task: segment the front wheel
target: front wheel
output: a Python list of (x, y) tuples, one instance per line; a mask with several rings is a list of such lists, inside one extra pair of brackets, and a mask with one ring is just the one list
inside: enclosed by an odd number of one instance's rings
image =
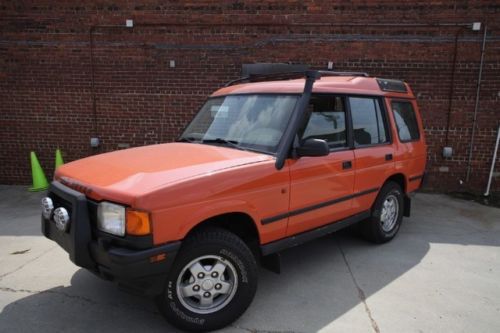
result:
[(213, 228), (200, 232), (187, 239), (176, 259), (168, 278), (165, 292), (156, 299), (160, 311), (172, 325), (184, 330), (193, 331), (208, 331), (222, 328), (237, 319), (249, 306), (255, 294), (257, 285), (257, 266), (254, 256), (246, 244), (235, 235), (222, 229)]
[(362, 227), (363, 235), (369, 240), (376, 243), (384, 243), (389, 241), (394, 238), (398, 231), (402, 222), (404, 207), (404, 202), (403, 193), (400, 185), (394, 182), (390, 181), (383, 186), (378, 195), (372, 208), (371, 217), (365, 221), (363, 221)]

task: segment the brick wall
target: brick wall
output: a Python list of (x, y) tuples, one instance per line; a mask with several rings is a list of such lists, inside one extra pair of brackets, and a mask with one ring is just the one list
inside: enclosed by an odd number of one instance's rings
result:
[[(478, 192), (484, 190), (491, 161), (497, 125), (500, 120), (500, 4), (496, 1), (401, 2), (395, 1), (275, 1), (180, 1), (171, 2), (144, 1), (134, 5), (127, 2), (101, 1), (97, 4), (69, 1), (3, 2), (0, 6), (0, 184), (30, 183), (29, 151), (36, 151), (47, 174), (52, 174), (55, 148), (60, 147), (67, 161), (129, 145), (134, 146), (173, 141), (210, 93), (227, 81), (239, 77), (242, 63), (271, 62), (303, 63), (323, 70), (331, 60), (336, 70), (365, 71), (377, 76), (403, 79), (411, 84), (421, 107), (429, 148), (429, 189), (443, 191), (468, 189)], [(460, 183), (465, 180), (473, 118), (482, 34), (466, 28), (461, 30), (458, 37), (457, 58), (448, 144), (454, 148), (454, 156), (448, 160), (441, 157), (442, 147), (446, 145), (447, 119), (455, 36), (461, 28), (454, 26), (404, 26), (408, 24), (469, 23), (476, 21), (489, 25), (470, 182)], [(94, 45), (93, 51), (96, 112), (93, 116), (89, 32), (92, 25), (121, 25), (117, 28), (97, 27), (93, 33)], [(90, 148), (89, 139), (96, 134), (103, 144), (97, 149)], [(124, 29), (125, 19), (134, 19), (134, 29)], [(402, 26), (372, 26), (381, 23), (398, 23)], [(500, 191), (500, 182), (498, 177), (493, 183), (493, 188)], [(171, 69), (169, 60), (174, 60), (176, 66)]]

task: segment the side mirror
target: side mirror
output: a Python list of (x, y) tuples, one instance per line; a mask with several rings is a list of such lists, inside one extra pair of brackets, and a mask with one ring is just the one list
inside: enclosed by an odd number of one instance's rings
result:
[(312, 138), (304, 141), (301, 146), (296, 149), (297, 156), (301, 157), (308, 156), (312, 157), (317, 156), (325, 156), (329, 154), (330, 150), (328, 145), (325, 140), (317, 139), (312, 139)]

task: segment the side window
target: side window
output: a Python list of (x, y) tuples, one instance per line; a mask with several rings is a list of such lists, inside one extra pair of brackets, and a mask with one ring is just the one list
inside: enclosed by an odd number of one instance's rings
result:
[(304, 129), (302, 136), (303, 140), (311, 138), (321, 139), (326, 141), (330, 148), (338, 148), (347, 146), (345, 116), (345, 111), (342, 98), (337, 96), (317, 95), (313, 95), (310, 100), (309, 109), (310, 113), (310, 117)]
[(419, 132), (418, 125), (414, 110), (412, 105), (410, 102), (400, 101), (395, 101), (391, 104), (398, 132), (398, 135), (401, 142), (414, 141), (419, 140), (420, 137)]
[(349, 97), (349, 103), (352, 117), (354, 136), (354, 142), (355, 146), (375, 144), (384, 143), (389, 141), (387, 131), (386, 120), (380, 106), (380, 102), (378, 98), (364, 97)]

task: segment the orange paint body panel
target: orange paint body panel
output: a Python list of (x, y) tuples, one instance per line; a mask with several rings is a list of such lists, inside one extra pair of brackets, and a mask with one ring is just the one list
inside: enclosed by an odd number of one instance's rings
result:
[[(352, 195), (354, 182), (354, 173), (353, 169), (343, 170), (341, 164), (345, 161), (351, 161), (355, 158), (352, 150), (345, 151), (333, 152), (326, 156), (321, 158), (311, 157), (302, 158), (290, 163), (291, 184), (290, 203), (290, 210), (292, 211), (310, 207), (323, 202)], [(290, 217), (288, 228), (287, 235), (292, 235), (309, 230), (348, 216), (353, 215), (352, 202), (352, 198), (320, 209), (311, 210), (307, 212)]]
[(414, 96), (407, 84), (398, 80), (369, 78), (365, 74), (306, 71), (305, 79), (244, 83), (225, 87), (213, 93), (175, 143), (160, 144), (100, 154), (66, 164), (58, 168), (46, 197), (42, 199), (41, 230), (45, 237), (59, 244), (75, 264), (136, 293), (141, 292), (155, 297), (160, 311), (174, 326), (191, 331), (214, 331), (238, 318), (251, 302), (257, 286), (258, 263), (274, 272), (280, 272), (280, 251), (359, 223), (364, 237), (376, 243), (386, 243), (396, 236), (404, 216), (410, 215), (412, 193), (422, 186), (426, 162), (424, 131)]
[[(407, 85), (407, 93), (382, 91), (374, 78), (352, 77), (324, 77), (314, 84), (313, 93), (367, 95), (382, 99), (387, 111), (391, 143), (333, 151), (328, 156), (314, 157), (289, 158), (281, 170), (275, 168), (276, 157), (270, 154), (235, 149), (231, 147), (193, 143), (170, 143), (129, 149), (93, 156), (61, 166), (56, 172), (55, 179), (81, 192), (93, 201), (109, 201), (125, 205), (133, 209), (149, 212), (154, 243), (156, 245), (183, 239), (197, 225), (211, 218), (230, 213), (244, 214), (252, 220), (258, 232), (260, 244), (265, 244), (319, 227), (371, 209), (379, 190), (387, 179), (395, 175), (403, 176), (406, 194), (415, 191), (420, 187), (426, 161), (426, 150), (423, 128), (413, 94)], [(241, 84), (221, 89), (214, 93), (213, 97), (240, 94), (273, 93), (300, 94), (304, 87), (304, 80), (284, 81)], [(411, 103), (416, 114), (420, 135), (420, 139), (410, 142), (401, 142), (398, 137), (395, 119), (391, 107), (391, 100), (405, 100)], [(347, 169), (345, 162), (351, 163)]]

